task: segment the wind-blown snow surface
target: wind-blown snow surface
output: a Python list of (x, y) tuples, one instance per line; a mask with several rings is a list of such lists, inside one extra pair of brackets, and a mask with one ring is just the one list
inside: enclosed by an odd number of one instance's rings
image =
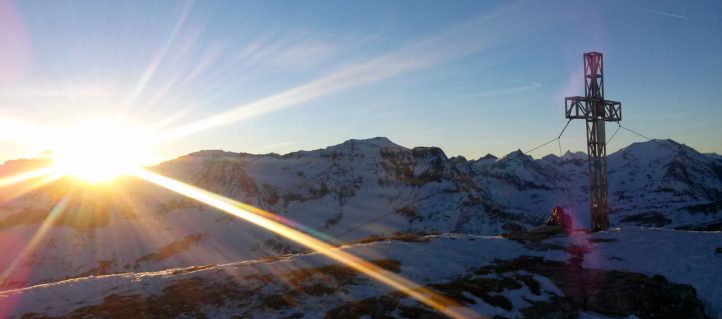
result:
[[(419, 237), (411, 241), (391, 240), (345, 246), (343, 250), (375, 262), (416, 282), (451, 297), (484, 316), (525, 317), (553, 316), (555, 311), (597, 318), (632, 316), (648, 317), (663, 309), (688, 301), (688, 308), (671, 308), (679, 317), (692, 318), (700, 298), (708, 316), (722, 317), (722, 271), (722, 253), (715, 253), (716, 246), (722, 245), (722, 233), (637, 228), (631, 227), (592, 234), (578, 233), (526, 241), (490, 236), (458, 235), (442, 235)], [(412, 300), (394, 295), (389, 288), (353, 272), (317, 253), (285, 256), (281, 258), (232, 263), (218, 266), (175, 269), (152, 273), (129, 273), (70, 280), (23, 289), (0, 292), (0, 316), (19, 317), (24, 315), (85, 317), (95, 315), (122, 317), (130, 312), (138, 316), (174, 316), (224, 318), (235, 316), (262, 318), (283, 317), (303, 318), (336, 317), (353, 317), (357, 310), (401, 317), (414, 317), (431, 311)], [(586, 289), (580, 291), (573, 283), (580, 273)], [(552, 265), (562, 266), (556, 271), (541, 270)], [(660, 300), (671, 304), (648, 304)], [(576, 269), (591, 269), (582, 274)], [(608, 306), (616, 302), (623, 306)]]
[[(162, 164), (152, 169), (162, 174), (274, 212), (285, 218), (317, 230), (314, 234), (332, 242), (345, 242), (393, 232), (431, 232), (494, 235), (543, 223), (553, 205), (567, 205), (581, 226), (587, 223), (587, 166), (584, 154), (568, 154), (561, 158), (552, 155), (536, 160), (518, 151), (499, 159), (489, 156), (476, 160), (448, 158), (441, 149), (432, 147), (404, 148), (382, 137), (364, 140), (352, 140), (320, 150), (296, 152), (284, 155), (257, 155), (216, 151), (201, 151)], [(0, 274), (0, 290), (69, 278), (125, 272), (140, 272), (206, 264), (219, 264), (297, 251), (298, 247), (264, 230), (149, 184), (135, 180), (123, 181), (122, 190), (74, 189), (62, 180), (11, 200), (4, 200), (0, 206), (0, 268), (14, 270)], [(722, 228), (722, 163), (717, 155), (701, 154), (688, 147), (669, 140), (633, 144), (608, 157), (612, 226), (646, 226), (713, 230)], [(62, 213), (39, 238), (33, 250), (24, 250), (52, 209), (65, 195), (69, 198)], [(13, 161), (0, 167), (0, 174), (6, 176), (23, 165), (24, 161)]]
[(722, 232), (703, 232), (645, 228), (617, 228), (587, 236), (557, 237), (545, 242), (566, 245), (577, 242), (591, 247), (581, 266), (591, 268), (639, 272), (650, 275), (660, 274), (670, 281), (694, 286), (701, 298), (709, 308), (709, 312), (715, 316), (722, 317), (722, 261)]

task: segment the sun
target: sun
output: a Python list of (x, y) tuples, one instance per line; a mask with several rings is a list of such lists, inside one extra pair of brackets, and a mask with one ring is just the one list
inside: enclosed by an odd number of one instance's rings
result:
[(134, 173), (148, 163), (149, 157), (148, 151), (152, 135), (146, 130), (131, 125), (121, 117), (94, 117), (69, 126), (57, 132), (57, 136), (53, 136), (53, 144), (51, 152), (53, 171), (57, 174), (63, 176), (71, 176), (90, 183), (95, 183), (111, 181), (117, 177)]

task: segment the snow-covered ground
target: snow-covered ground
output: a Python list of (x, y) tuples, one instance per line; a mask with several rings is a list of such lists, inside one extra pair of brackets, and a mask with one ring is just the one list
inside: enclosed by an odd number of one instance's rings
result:
[[(411, 241), (392, 240), (344, 246), (343, 250), (372, 261), (385, 261), (388, 268), (413, 281), (453, 297), (453, 280), (491, 282), (503, 288), (490, 296), (503, 296), (510, 304), (490, 302), (474, 293), (465, 293), (459, 302), (483, 316), (527, 317), (531, 306), (537, 302), (548, 302), (569, 293), (571, 288), (558, 286), (565, 281), (565, 273), (549, 276), (532, 267), (525, 270), (507, 269), (503, 262), (528, 257), (569, 265), (583, 252), (582, 266), (587, 269), (614, 270), (641, 274), (646, 276), (663, 275), (669, 283), (685, 284), (695, 288), (708, 315), (714, 318), (722, 317), (722, 271), (722, 253), (714, 252), (722, 243), (722, 232), (697, 232), (629, 227), (592, 234), (579, 233), (529, 241), (491, 236), (459, 235), (434, 235)], [(194, 316), (200, 314), (210, 317), (224, 318), (234, 315), (259, 318), (280, 317), (298, 313), (301, 318), (316, 318), (341, 313), (361, 301), (379, 303), (392, 293), (391, 289), (361, 275), (341, 271), (341, 265), (317, 253), (284, 256), (278, 259), (247, 261), (200, 268), (174, 269), (150, 273), (130, 273), (74, 279), (22, 289), (0, 292), (0, 316), (19, 317), (31, 313), (44, 316), (83, 315), (97, 315), (121, 305), (135, 309), (141, 301), (152, 302), (159, 314)], [(191, 300), (188, 307), (179, 310), (175, 299), (168, 294), (185, 283), (192, 283), (182, 291), (204, 303), (199, 308)], [(597, 308), (593, 310), (577, 310), (581, 318), (597, 318), (620, 317)], [(397, 309), (389, 313), (404, 318), (402, 304), (421, 312), (422, 306), (407, 298), (398, 301)], [(249, 291), (249, 295), (237, 296), (241, 291)], [(634, 313), (626, 313), (623, 317), (633, 318)], [(192, 287), (203, 289), (205, 293), (196, 292)], [(521, 284), (516, 283), (509, 278), (516, 278)], [(584, 296), (591, 301), (596, 296)], [(692, 317), (683, 313), (679, 317)], [(567, 296), (572, 300), (578, 296)]]
[[(660, 274), (672, 282), (688, 284), (694, 286), (712, 314), (722, 317), (722, 232), (702, 232), (647, 228), (618, 228), (590, 235), (579, 233), (569, 237), (558, 237), (545, 242), (567, 245), (576, 241), (592, 247), (591, 252), (586, 255), (582, 266), (592, 268), (640, 272), (651, 276)], [(604, 241), (590, 244), (590, 239)]]

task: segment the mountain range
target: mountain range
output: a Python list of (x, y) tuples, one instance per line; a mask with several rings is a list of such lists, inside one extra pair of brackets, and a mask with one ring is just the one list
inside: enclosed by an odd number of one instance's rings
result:
[[(554, 206), (563, 206), (573, 216), (577, 229), (588, 226), (588, 182), (586, 154), (568, 152), (561, 157), (552, 154), (537, 160), (519, 150), (500, 158), (489, 155), (472, 161), (458, 156), (450, 158), (438, 147), (407, 148), (381, 137), (362, 140), (351, 140), (319, 150), (259, 155), (209, 150), (192, 153), (148, 168), (155, 172), (273, 212), (309, 233), (338, 246), (412, 235), (435, 242), (459, 238), (463, 242), (485, 237), (481, 242), (492, 242), (493, 236), (526, 231), (543, 224)], [(81, 186), (65, 177), (17, 196), (4, 195), (0, 207), (0, 251), (6, 252), (0, 260), (0, 269), (5, 269), (0, 280), (0, 289), (18, 294), (16, 289), (76, 278), (108, 285), (116, 280), (128, 280), (127, 275), (172, 269), (226, 271), (223, 265), (273, 256), (304, 253), (304, 249), (276, 235), (192, 200), (128, 176), (118, 181), (113, 188)], [(704, 154), (671, 140), (654, 140), (630, 145), (608, 156), (610, 219), (612, 227), (647, 227), (718, 233), (722, 228), (722, 157), (716, 154)], [(42, 160), (13, 160), (0, 166), (0, 175), (6, 176), (42, 165)], [(469, 266), (456, 276), (468, 275), (473, 267)]]

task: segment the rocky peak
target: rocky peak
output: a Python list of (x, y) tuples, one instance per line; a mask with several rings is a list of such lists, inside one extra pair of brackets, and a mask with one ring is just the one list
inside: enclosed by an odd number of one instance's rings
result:
[(449, 159), (453, 164), (457, 165), (458, 164), (463, 164), (468, 162), (468, 160), (463, 156), (460, 155), (452, 157)]
[(236, 153), (222, 150), (199, 150), (201, 151), (194, 152), (187, 155), (185, 156), (190, 157), (209, 157), (228, 156), (235, 156), (240, 154)]
[(533, 163), (534, 159), (531, 156), (524, 153), (520, 150), (512, 152), (497, 161), (496, 166), (501, 167), (511, 165), (515, 163), (520, 163), (518, 164), (524, 165), (528, 163)]
[(496, 160), (499, 158), (489, 153), (488, 153), (482, 157), (478, 159), (478, 161), (487, 160)]
[(436, 147), (416, 147), (411, 150), (415, 158), (431, 158), (435, 159), (440, 158), (447, 162), (448, 159), (444, 152), (440, 148)]
[(542, 161), (552, 162), (558, 162), (560, 159), (561, 158), (554, 154), (549, 154), (541, 158)]
[(588, 156), (585, 152), (577, 151), (579, 152), (572, 152), (568, 150), (563, 154), (562, 159), (565, 160), (587, 160)]
[(373, 137), (375, 138), (363, 139), (351, 139), (344, 142), (338, 145), (332, 146), (326, 149), (337, 148), (355, 149), (378, 148), (393, 147), (400, 148), (401, 146), (392, 142), (392, 141), (385, 137)]

